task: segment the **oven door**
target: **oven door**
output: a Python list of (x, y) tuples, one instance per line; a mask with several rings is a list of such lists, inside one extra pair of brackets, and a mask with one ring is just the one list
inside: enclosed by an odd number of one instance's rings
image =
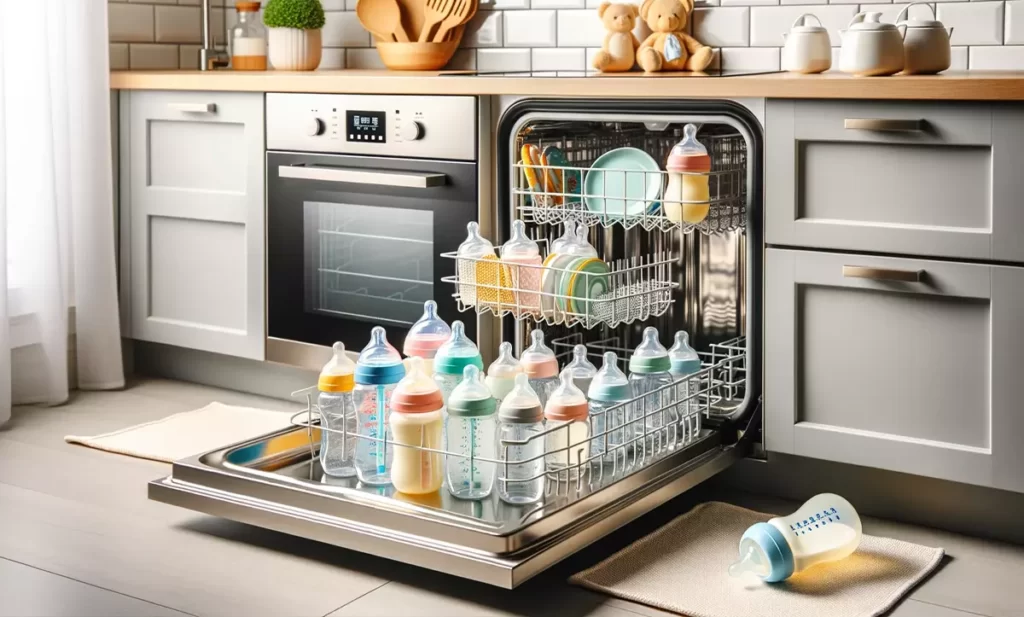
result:
[[(267, 216), (267, 270), (268, 360), (320, 369), (324, 354), (308, 345), (329, 347), (335, 341), (343, 341), (348, 350), (357, 352), (365, 346), (373, 326), (385, 326), (390, 343), (401, 351), (408, 328), (422, 315), (424, 302), (433, 299), (446, 322), (458, 318), (455, 301), (440, 285), (440, 277), (454, 275), (454, 260), (440, 259), (440, 253), (455, 250), (465, 237), (467, 223), (477, 219), (477, 164), (443, 161), (269, 152), (267, 156), (268, 211)], [(467, 319), (466, 330), (475, 339), (476, 319)]]

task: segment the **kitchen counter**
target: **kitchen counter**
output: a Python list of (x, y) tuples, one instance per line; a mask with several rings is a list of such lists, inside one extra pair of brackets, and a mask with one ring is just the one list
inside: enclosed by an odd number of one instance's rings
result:
[(583, 77), (460, 76), (455, 72), (399, 72), (364, 70), (336, 70), (311, 72), (155, 71), (115, 71), (110, 74), (110, 88), (116, 89), (393, 94), (502, 95), (613, 98), (744, 98), (871, 99), (1024, 101), (1024, 72), (951, 72), (936, 76), (904, 76), (860, 78), (838, 73), (807, 75), (784, 73), (728, 77), (706, 77), (665, 73), (649, 76), (638, 73)]

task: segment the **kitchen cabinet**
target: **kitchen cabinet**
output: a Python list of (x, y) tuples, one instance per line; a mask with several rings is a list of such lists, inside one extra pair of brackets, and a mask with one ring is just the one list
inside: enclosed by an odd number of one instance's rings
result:
[(1024, 174), (1020, 173), (1024, 152), (1024, 111), (1018, 106), (960, 103), (816, 101), (769, 100), (766, 113), (766, 242), (775, 245), (1015, 262), (1024, 262), (1024, 243), (1019, 241), (1019, 230), (1024, 228)]
[(765, 441), (768, 450), (922, 475), (1016, 491), (1024, 491), (1024, 408), (1019, 400), (1020, 367), (1024, 366), (1024, 330), (1018, 325), (1024, 310), (1024, 268), (769, 248), (766, 253), (765, 356)]
[(254, 93), (134, 91), (122, 93), (121, 135), (122, 187), (122, 254), (130, 261), (122, 270), (122, 285), (126, 286), (128, 332), (131, 338), (262, 360), (265, 346), (264, 197), (264, 95)]

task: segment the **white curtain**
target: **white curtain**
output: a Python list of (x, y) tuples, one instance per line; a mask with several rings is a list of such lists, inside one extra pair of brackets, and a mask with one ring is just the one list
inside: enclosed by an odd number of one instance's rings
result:
[(6, 258), (6, 268), (0, 267), (0, 425), (10, 418), (10, 405), (25, 403), (59, 404), (67, 400), (70, 387), (95, 389), (116, 388), (124, 386), (118, 317), (115, 265), (115, 227), (112, 174), (107, 16), (107, 0), (0, 0), (0, 254)]

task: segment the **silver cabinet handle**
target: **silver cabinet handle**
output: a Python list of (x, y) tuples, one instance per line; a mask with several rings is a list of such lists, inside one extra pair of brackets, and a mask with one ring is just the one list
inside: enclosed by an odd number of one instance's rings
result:
[(170, 109), (185, 113), (194, 113), (199, 114), (216, 113), (217, 107), (215, 103), (169, 103), (168, 105)]
[(844, 128), (850, 130), (882, 131), (883, 132), (923, 132), (925, 129), (926, 121), (922, 119), (883, 119), (861, 118), (846, 118), (844, 121)]
[(388, 186), (395, 186), (411, 188), (427, 188), (445, 185), (446, 179), (446, 174), (418, 172), (378, 171), (354, 168), (315, 166), (279, 166), (278, 171), (280, 177), (289, 178)]
[(925, 272), (924, 270), (906, 270), (843, 265), (843, 276), (846, 278), (860, 278), (884, 281), (917, 282), (916, 283), (922, 282)]

